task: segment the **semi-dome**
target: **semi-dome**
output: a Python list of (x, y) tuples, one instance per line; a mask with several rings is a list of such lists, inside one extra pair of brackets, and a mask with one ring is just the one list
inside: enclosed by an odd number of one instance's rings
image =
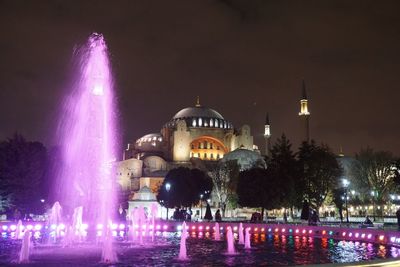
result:
[(223, 162), (234, 161), (232, 160), (237, 161), (237, 163), (240, 167), (241, 170), (244, 170), (249, 169), (256, 165), (262, 167), (266, 168), (266, 164), (260, 153), (250, 150), (242, 148), (238, 148), (226, 154), (225, 155), (221, 161)]

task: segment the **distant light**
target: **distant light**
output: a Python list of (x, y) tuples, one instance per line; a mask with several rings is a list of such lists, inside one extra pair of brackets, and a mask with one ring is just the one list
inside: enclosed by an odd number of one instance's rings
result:
[(45, 199), (43, 199), (39, 200), (43, 203), (45, 202)]

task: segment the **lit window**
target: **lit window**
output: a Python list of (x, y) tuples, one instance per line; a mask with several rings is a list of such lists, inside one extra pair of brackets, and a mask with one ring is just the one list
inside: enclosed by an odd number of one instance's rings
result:
[(198, 123), (201, 128), (202, 124), (202, 119), (201, 118), (197, 119), (199, 120), (199, 123)]
[(213, 159), (214, 158), (213, 153), (211, 153), (210, 158)]
[(216, 118), (215, 123), (215, 127), (219, 127), (218, 120)]
[(210, 119), (210, 127), (213, 127), (214, 123), (213, 125), (213, 119)]
[(220, 128), (223, 128), (223, 121), (221, 121), (220, 124)]
[(221, 158), (220, 157), (218, 153), (217, 155), (217, 159)]
[(204, 158), (207, 158), (207, 153), (204, 153)]
[(193, 119), (192, 122), (192, 126), (195, 127), (196, 127), (197, 123), (196, 124), (196, 119)]
[(210, 149), (213, 149), (213, 143), (210, 143)]
[(224, 123), (224, 127), (226, 130), (227, 126), (226, 122), (224, 122)]

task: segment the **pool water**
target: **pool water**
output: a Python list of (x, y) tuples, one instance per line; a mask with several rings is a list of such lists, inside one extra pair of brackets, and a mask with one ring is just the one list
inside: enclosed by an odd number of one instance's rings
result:
[[(164, 233), (156, 237), (154, 244), (148, 239), (144, 245), (134, 244), (120, 240), (115, 245), (117, 251), (119, 262), (112, 266), (248, 266), (259, 266), (300, 265), (310, 264), (355, 262), (398, 257), (400, 253), (400, 248), (369, 243), (337, 240), (325, 238), (260, 234), (253, 234), (251, 242), (252, 248), (247, 250), (241, 245), (235, 244), (237, 255), (226, 255), (227, 245), (225, 240), (215, 242), (209, 234), (190, 233), (187, 242), (188, 261), (178, 261), (180, 233)], [(71, 247), (64, 248), (60, 245), (44, 245), (36, 241), (31, 256), (31, 263), (22, 266), (100, 266), (101, 247), (87, 243), (77, 244)], [(12, 266), (17, 264), (13, 263), (17, 257), (22, 241), (3, 238), (0, 242), (0, 266)]]

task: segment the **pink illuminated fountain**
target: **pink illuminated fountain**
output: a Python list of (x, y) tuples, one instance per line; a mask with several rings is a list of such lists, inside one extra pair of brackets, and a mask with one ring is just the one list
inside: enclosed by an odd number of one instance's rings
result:
[(30, 240), (31, 236), (31, 231), (27, 229), (26, 229), (23, 235), (22, 244), (21, 249), (19, 254), (18, 263), (28, 263), (29, 261), (30, 250), (31, 242)]
[(249, 249), (251, 248), (250, 239), (250, 228), (246, 228), (245, 233), (245, 249)]
[(181, 239), (180, 244), (180, 249), (178, 259), (181, 260), (186, 260), (188, 259), (187, 254), (186, 242), (187, 234), (187, 229), (186, 224), (187, 223), (183, 222), (182, 227)]
[(243, 246), (244, 242), (243, 228), (243, 224), (241, 222), (239, 225), (238, 231), (240, 232), (238, 234), (239, 238), (239, 244), (242, 244)]
[[(116, 151), (118, 147), (116, 143), (116, 115), (114, 99), (113, 84), (107, 48), (104, 38), (101, 34), (93, 33), (89, 38), (86, 45), (76, 51), (78, 62), (76, 68), (78, 72), (71, 90), (64, 104), (64, 108), (57, 131), (57, 138), (62, 150), (62, 160), (63, 164), (59, 172), (58, 188), (56, 192), (63, 207), (67, 207), (70, 212), (74, 210), (73, 230), (81, 231), (82, 220), (92, 226), (102, 223), (105, 227), (113, 218), (114, 209), (114, 190), (115, 182), (111, 164), (116, 160)], [(108, 250), (111, 245), (104, 243)], [(91, 236), (94, 240), (94, 230)]]
[(228, 255), (232, 255), (236, 254), (235, 250), (234, 241), (233, 232), (231, 227), (228, 227), (226, 236), (227, 244), (227, 253)]
[(217, 221), (215, 224), (214, 232), (215, 230), (214, 234), (214, 238), (216, 241), (220, 241), (220, 233), (219, 224)]

